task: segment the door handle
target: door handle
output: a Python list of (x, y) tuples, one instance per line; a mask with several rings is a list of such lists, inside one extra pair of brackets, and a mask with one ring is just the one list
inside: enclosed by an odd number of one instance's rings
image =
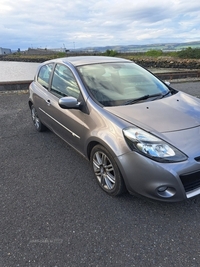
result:
[(50, 106), (51, 104), (50, 100), (46, 100), (47, 105)]

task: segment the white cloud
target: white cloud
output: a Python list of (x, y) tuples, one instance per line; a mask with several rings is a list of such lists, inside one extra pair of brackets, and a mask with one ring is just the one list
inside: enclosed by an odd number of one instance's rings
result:
[(189, 2), (185, 0), (150, 0), (144, 0), (136, 1), (128, 0), (124, 1), (112, 0), (86, 0), (88, 1), (72, 0), (65, 1), (63, 0), (52, 1), (36, 0), (20, 0), (16, 1), (6, 0), (0, 0), (0, 42), (0, 47), (16, 48), (26, 49), (31, 46), (36, 47), (63, 47), (63, 43), (68, 48), (92, 46), (141, 44), (145, 44), (161, 42), (179, 42), (200, 40), (200, 31), (199, 27), (200, 23), (200, 1)]

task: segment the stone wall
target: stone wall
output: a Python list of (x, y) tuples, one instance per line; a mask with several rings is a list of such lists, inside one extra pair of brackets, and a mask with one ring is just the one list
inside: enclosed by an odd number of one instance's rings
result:
[[(124, 54), (118, 54), (117, 56), (122, 58), (126, 58), (131, 60), (146, 68), (160, 68), (189, 69), (191, 70), (200, 69), (200, 59), (182, 59), (170, 57), (160, 57), (156, 58), (152, 57), (138, 57), (130, 56), (132, 55), (127, 56)], [(9, 61), (33, 62), (43, 62), (47, 60), (52, 59), (58, 56), (56, 52), (51, 53), (53, 52), (49, 50), (47, 50), (45, 54), (43, 49), (42, 51), (38, 49), (35, 49), (37, 50), (32, 49), (27, 53), (26, 53), (19, 55), (6, 55), (4, 56), (0, 55), (0, 60)], [(97, 54), (93, 53), (89, 54), (73, 53), (68, 53), (67, 52), (66, 57), (73, 56), (77, 56), (90, 55), (88, 56), (97, 55), (103, 55), (101, 54)]]
[(181, 59), (166, 57), (160, 57), (158, 58), (132, 58), (133, 61), (146, 68), (167, 68), (184, 69), (188, 69), (192, 70), (196, 69), (200, 69), (200, 59)]

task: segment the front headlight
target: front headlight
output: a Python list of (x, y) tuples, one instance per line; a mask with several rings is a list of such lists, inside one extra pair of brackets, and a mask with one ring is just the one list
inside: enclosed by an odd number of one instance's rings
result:
[(126, 141), (131, 150), (137, 151), (138, 152), (156, 161), (163, 162), (178, 162), (183, 161), (187, 159), (187, 156), (177, 149), (171, 145), (155, 136), (137, 127), (128, 127), (123, 130), (123, 133)]

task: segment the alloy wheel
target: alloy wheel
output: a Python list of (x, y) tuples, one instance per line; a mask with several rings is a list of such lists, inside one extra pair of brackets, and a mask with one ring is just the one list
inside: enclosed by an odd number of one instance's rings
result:
[(114, 188), (115, 184), (115, 171), (111, 161), (107, 155), (103, 152), (101, 151), (97, 151), (93, 156), (93, 169), (97, 179), (100, 184), (103, 188), (107, 190), (111, 190)]

